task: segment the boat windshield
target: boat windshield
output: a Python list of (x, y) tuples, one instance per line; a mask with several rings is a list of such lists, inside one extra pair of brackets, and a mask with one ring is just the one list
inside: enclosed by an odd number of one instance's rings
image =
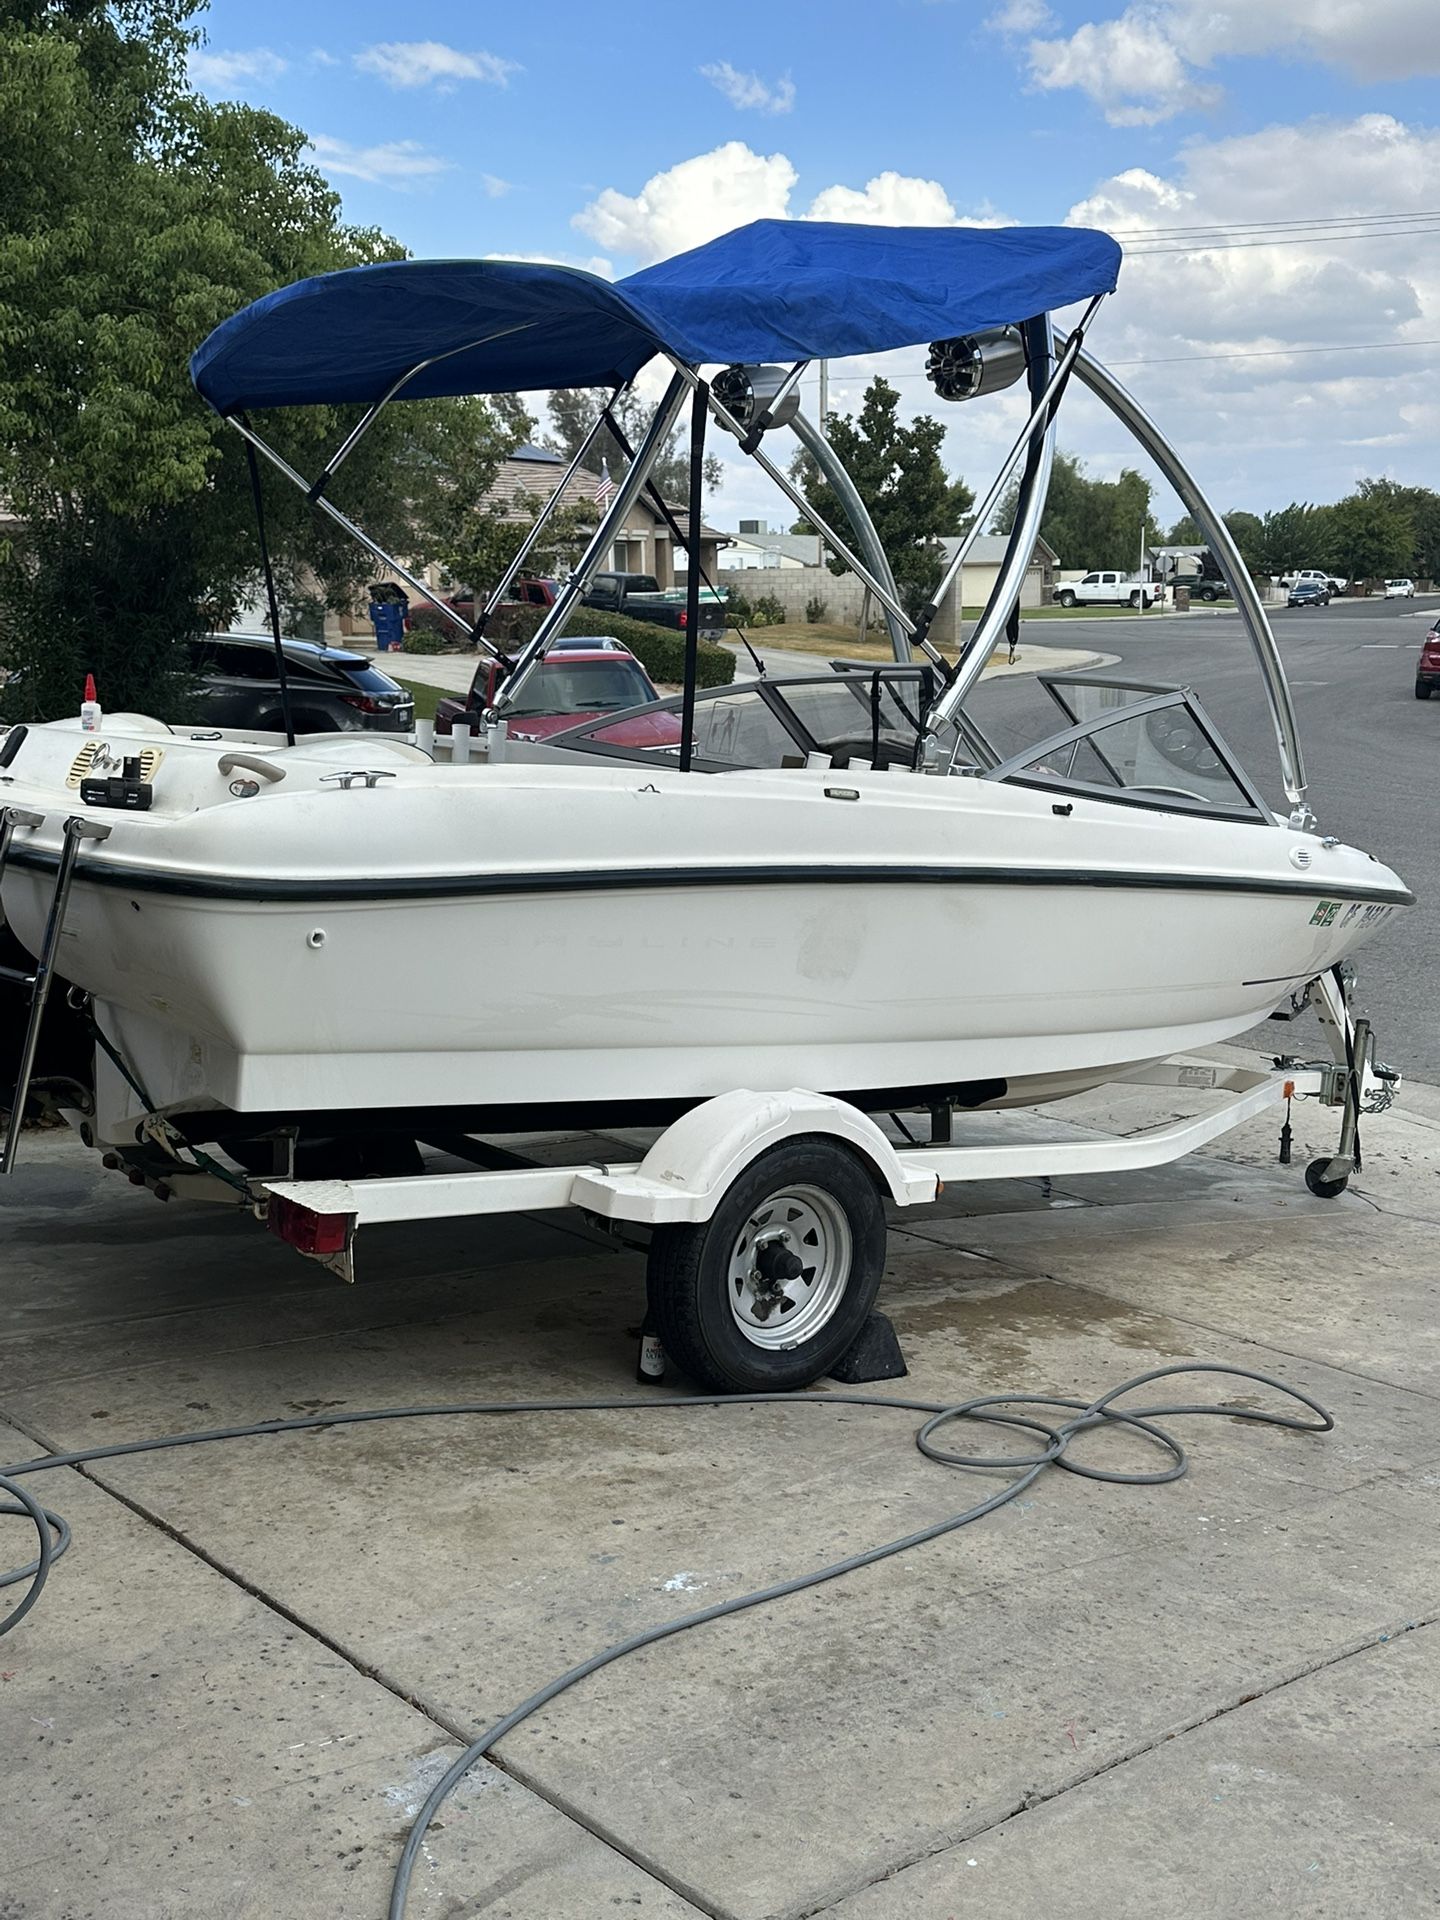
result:
[[(761, 770), (804, 765), (811, 755), (823, 755), (827, 764), (861, 762), (881, 767), (914, 766), (922, 718), (934, 694), (934, 676), (928, 667), (891, 666), (858, 671), (828, 671), (815, 677), (758, 682), (706, 692), (696, 699), (692, 740), (693, 765), (700, 771)], [(620, 758), (679, 762), (679, 737), (637, 745), (632, 714), (621, 714), (553, 736), (548, 745)], [(646, 710), (651, 714), (682, 713), (678, 695)]]
[(1045, 688), (1073, 723), (1037, 746), (1028, 747), (984, 776), (1025, 785), (1091, 793), (1135, 805), (1226, 814), (1238, 819), (1267, 821), (1272, 817), (1260, 794), (1233, 756), (1195, 698), (1187, 689), (1076, 676), (1049, 680)]

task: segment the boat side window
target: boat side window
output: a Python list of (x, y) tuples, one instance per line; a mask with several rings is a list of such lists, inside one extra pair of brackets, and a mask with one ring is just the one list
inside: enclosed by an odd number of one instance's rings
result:
[(1023, 784), (1088, 789), (1143, 804), (1215, 811), (1252, 818), (1264, 817), (1258, 800), (1231, 768), (1199, 716), (1184, 699), (1146, 705), (1139, 710), (1122, 709), (1083, 725), (998, 768), (994, 776)]
[[(736, 769), (776, 769), (805, 750), (803, 742), (790, 734), (757, 688), (752, 687), (700, 699), (695, 706), (692, 752), (696, 766), (709, 772)], [(624, 714), (553, 737), (551, 745), (649, 762), (678, 760), (682, 704), (674, 698), (642, 710), (634, 707)]]
[(777, 769), (785, 757), (795, 755), (800, 748), (758, 691), (750, 689), (696, 703), (693, 750), (697, 758), (719, 765), (737, 768)]
[[(899, 696), (900, 690), (883, 678), (855, 673), (835, 676), (829, 681), (774, 688), (773, 693), (784, 703), (819, 750), (871, 758), (878, 743), (882, 759), (911, 764), (919, 727)], [(914, 696), (914, 683), (907, 690)]]

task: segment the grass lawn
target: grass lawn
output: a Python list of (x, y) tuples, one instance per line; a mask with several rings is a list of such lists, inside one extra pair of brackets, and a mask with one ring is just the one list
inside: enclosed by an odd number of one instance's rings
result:
[(451, 690), (394, 675), (398, 684), (411, 691), (415, 702), (415, 716), (417, 720), (434, 718), (437, 704), (442, 698), (450, 697)]
[[(838, 653), (846, 657), (888, 659), (892, 657), (888, 641), (873, 633), (861, 642), (854, 627), (835, 623), (806, 623), (798, 622), (747, 628), (752, 643), (762, 655), (767, 645), (785, 651), (813, 653), (827, 657)], [(1127, 606), (1066, 609), (1055, 605), (1023, 610), (1022, 621), (1047, 620), (1064, 621), (1085, 618), (1153, 618), (1155, 614), (1138, 615)], [(968, 622), (978, 619), (983, 609), (977, 606), (963, 608), (963, 616)]]

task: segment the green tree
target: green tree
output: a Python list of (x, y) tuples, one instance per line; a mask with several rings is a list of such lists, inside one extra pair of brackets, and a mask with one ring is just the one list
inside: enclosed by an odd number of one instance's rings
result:
[[(929, 599), (944, 572), (940, 537), (957, 534), (975, 496), (962, 480), (948, 480), (940, 455), (946, 429), (940, 422), (922, 415), (903, 425), (898, 418), (898, 391), (878, 376), (866, 390), (858, 416), (829, 415), (828, 436), (864, 501), (891, 566), (903, 605), (914, 615)], [(812, 456), (801, 450), (789, 470), (817, 511), (841, 532), (848, 526), (843, 504), (822, 479)], [(842, 560), (830, 559), (830, 570), (838, 575), (848, 571)], [(796, 523), (796, 531), (814, 532), (804, 521)]]
[(1259, 572), (1278, 577), (1306, 567), (1331, 568), (1337, 565), (1332, 549), (1332, 508), (1293, 501), (1289, 506), (1263, 515), (1254, 554), (1246, 556)]
[[(552, 390), (547, 404), (551, 424), (550, 445), (571, 459), (598, 418), (610, 390), (573, 388)], [(651, 479), (667, 504), (685, 506), (689, 498), (689, 416), (671, 435), (652, 469)], [(649, 426), (653, 409), (631, 391), (621, 394), (612, 411), (630, 445), (638, 448)], [(598, 437), (582, 463), (585, 469), (599, 476), (604, 461), (617, 480), (629, 465), (618, 444), (607, 431)], [(723, 464), (714, 454), (706, 454), (703, 477), (706, 487), (716, 489), (723, 480)]]
[[(1166, 544), (1151, 512), (1151, 485), (1140, 473), (1125, 467), (1114, 482), (1091, 479), (1076, 456), (1056, 451), (1041, 533), (1063, 568), (1108, 569), (1134, 574), (1140, 566), (1141, 546)], [(992, 530), (1008, 534), (1013, 526), (1018, 496), (1018, 479), (1011, 483), (996, 514)]]
[[(243, 442), (201, 403), (188, 382), (187, 356), (219, 321), (262, 292), (312, 273), (399, 256), (402, 250), (378, 232), (342, 226), (336, 194), (302, 158), (303, 133), (248, 106), (210, 103), (187, 90), (182, 70), (200, 0), (4, 0), (0, 7), (0, 468), (0, 494), (22, 525), (0, 556), (0, 658), (20, 671), (4, 694), (14, 718), (74, 710), (86, 670), (95, 671), (104, 705), (172, 713), (183, 689), (178, 641), (226, 618), (257, 580), (257, 555)], [(445, 402), (388, 410), (336, 478), (334, 498), (384, 543), (405, 552), (414, 515), (440, 481)], [(283, 481), (266, 480), (271, 541), (287, 600), (317, 591), (333, 605), (347, 603), (374, 563)], [(356, 415), (352, 409), (283, 409), (262, 430), (302, 472), (314, 472)]]
[(1177, 520), (1166, 535), (1164, 544), (1177, 547), (1205, 545), (1204, 537), (1197, 523), (1190, 514), (1186, 513)]
[(1423, 486), (1405, 486), (1387, 478), (1370, 478), (1361, 481), (1357, 490), (1359, 497), (1387, 504), (1406, 515), (1411, 527), (1411, 548), (1402, 570), (1415, 579), (1433, 580), (1440, 575), (1440, 494)]
[(1352, 580), (1366, 580), (1401, 573), (1409, 563), (1414, 544), (1414, 528), (1408, 505), (1384, 493), (1360, 491), (1335, 504), (1330, 510), (1331, 558), (1325, 562)]
[(1254, 573), (1258, 568), (1257, 556), (1263, 545), (1264, 531), (1262, 518), (1253, 513), (1241, 510), (1224, 514), (1222, 518), (1242, 556), (1248, 570)]

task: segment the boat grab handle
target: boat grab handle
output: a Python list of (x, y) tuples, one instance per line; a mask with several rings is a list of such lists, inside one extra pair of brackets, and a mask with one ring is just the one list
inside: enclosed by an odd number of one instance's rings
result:
[(221, 756), (218, 763), (218, 770), (222, 776), (227, 776), (238, 769), (248, 770), (273, 782), (279, 782), (286, 777), (286, 769), (260, 757), (246, 753), (228, 753)]

